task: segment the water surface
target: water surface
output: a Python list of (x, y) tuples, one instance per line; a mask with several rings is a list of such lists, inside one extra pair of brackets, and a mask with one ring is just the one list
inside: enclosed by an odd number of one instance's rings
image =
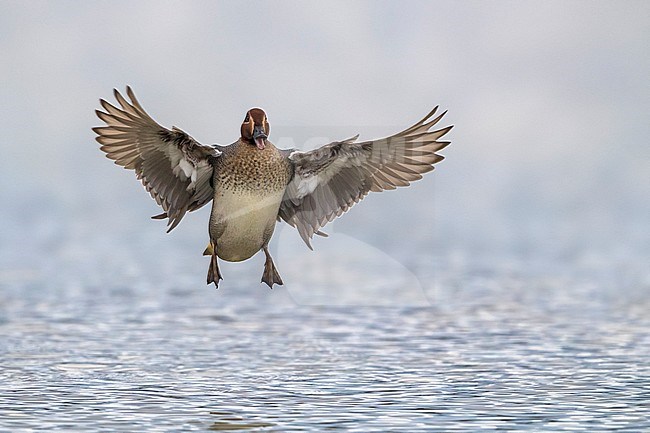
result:
[[(650, 429), (650, 351), (648, 279), (641, 262), (607, 269), (592, 260), (568, 266), (545, 260), (528, 262), (498, 258), (477, 262), (457, 253), (434, 256), (425, 249), (390, 253), (385, 266), (378, 266), (375, 259), (385, 253), (339, 235), (326, 242), (340, 242), (347, 248), (306, 253), (278, 248), (276, 262), (288, 286), (271, 290), (258, 284), (262, 268), (262, 258), (223, 267), (226, 280), (218, 291), (203, 285), (206, 262), (171, 238), (119, 246), (107, 236), (97, 236), (94, 255), (86, 254), (81, 242), (66, 243), (38, 267), (21, 266), (20, 256), (6, 254), (0, 280), (0, 431), (56, 430), (77, 431), (230, 431), (466, 431), (489, 430), (532, 431), (641, 431)], [(314, 257), (328, 264), (327, 270), (313, 268)], [(328, 280), (329, 274), (344, 272), (347, 277)]]

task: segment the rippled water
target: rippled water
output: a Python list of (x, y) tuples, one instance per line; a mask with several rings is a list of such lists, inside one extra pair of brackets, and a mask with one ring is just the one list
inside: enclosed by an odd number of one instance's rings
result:
[[(474, 431), (481, 430), (578, 431), (650, 431), (650, 280), (643, 264), (613, 267), (592, 259), (573, 267), (495, 259), (486, 263), (471, 262), (460, 256), (394, 253), (400, 259), (378, 267), (372, 254), (384, 254), (337, 236), (326, 241), (354, 249), (340, 248), (337, 261), (325, 246), (315, 253), (279, 251), (277, 262), (288, 286), (271, 290), (258, 284), (262, 268), (260, 258), (234, 265), (224, 265), (226, 280), (218, 291), (202, 284), (207, 263), (180, 248), (172, 251), (173, 238), (148, 247), (99, 248), (91, 257), (75, 240), (40, 267), (28, 268), (6, 258), (0, 276), (0, 431), (44, 430), (123, 431), (239, 430), (244, 431)], [(310, 264), (316, 257), (329, 265), (319, 271)]]

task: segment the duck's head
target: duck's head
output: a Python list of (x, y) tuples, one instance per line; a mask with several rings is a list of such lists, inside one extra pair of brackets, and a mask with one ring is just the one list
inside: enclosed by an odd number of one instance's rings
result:
[(265, 112), (259, 108), (252, 108), (247, 112), (244, 120), (241, 126), (241, 135), (242, 139), (256, 145), (262, 151), (265, 147), (265, 141), (268, 137), (270, 131), (270, 127)]

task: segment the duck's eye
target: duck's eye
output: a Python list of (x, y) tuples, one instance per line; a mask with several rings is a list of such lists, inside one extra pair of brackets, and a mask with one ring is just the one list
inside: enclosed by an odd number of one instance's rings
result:
[(245, 118), (244, 121), (245, 123), (249, 122), (250, 118), (250, 114), (247, 113)]

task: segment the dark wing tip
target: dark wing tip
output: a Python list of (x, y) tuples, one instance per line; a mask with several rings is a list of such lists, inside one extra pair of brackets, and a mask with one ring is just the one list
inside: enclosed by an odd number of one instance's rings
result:
[(134, 93), (132, 89), (128, 84), (126, 87), (126, 92), (128, 96), (134, 103), (136, 102), (136, 98)]
[[(439, 105), (437, 105), (419, 122), (417, 123), (419, 124), (423, 124), (435, 114), (439, 108)], [(444, 116), (444, 113), (443, 114)]]

